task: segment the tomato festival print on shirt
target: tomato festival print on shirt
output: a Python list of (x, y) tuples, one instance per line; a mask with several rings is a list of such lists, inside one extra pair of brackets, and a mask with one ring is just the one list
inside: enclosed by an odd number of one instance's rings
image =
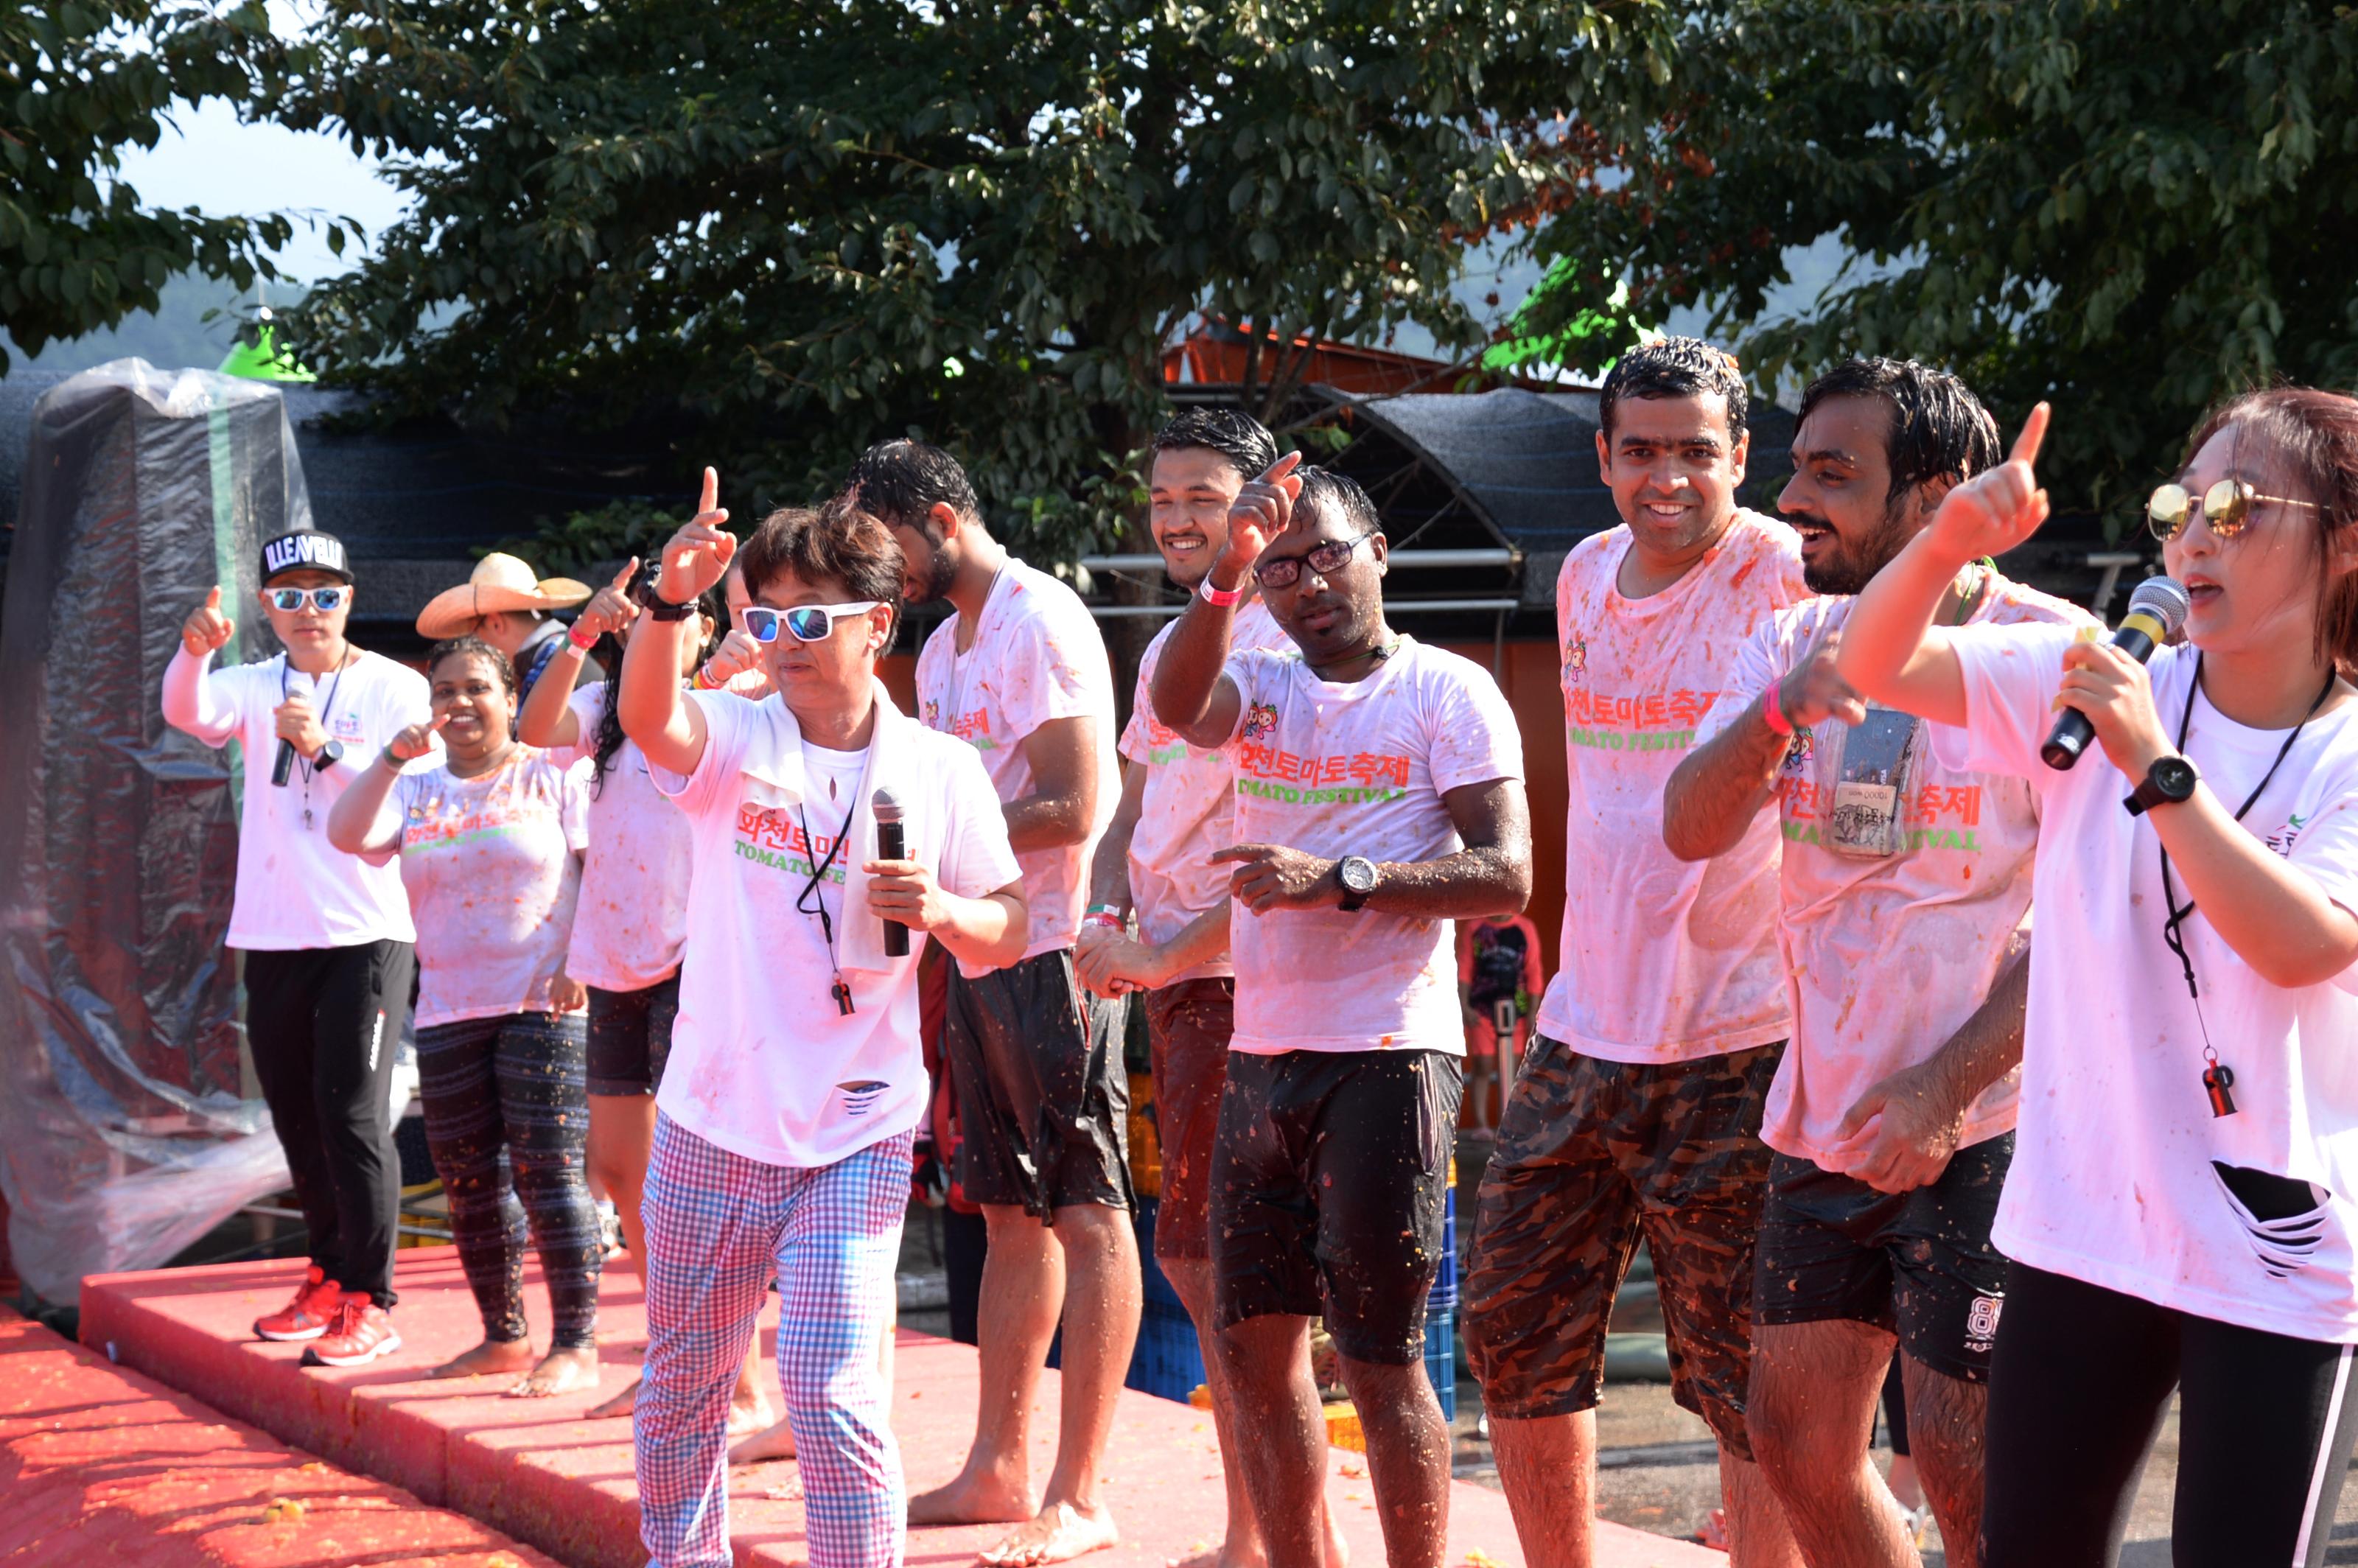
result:
[[(1864, 1157), (1868, 1138), (1836, 1142), (1840, 1122), (1858, 1096), (1889, 1075), (1931, 1057), (1979, 1008), (2004, 967), (2010, 944), (2031, 905), (2031, 869), (2039, 828), (2037, 801), (2023, 779), (1949, 769), (1918, 725), (1907, 750), (1909, 780), (1898, 796), (1898, 851), (1876, 857), (1844, 852), (1831, 829), (1836, 793), (1819, 763), (1842, 753), (1846, 726), (1831, 718), (1796, 735), (1775, 782), (1771, 806), (1783, 832), (1778, 928), (1792, 990), (1793, 1034), (1766, 1105), (1762, 1136), (1775, 1150), (1844, 1173)], [(1731, 669), (1727, 692), (1699, 729), (1698, 744), (1747, 719), (1772, 682), (1784, 679), (1847, 621), (1855, 599), (1818, 598), (1780, 611), (1747, 643)], [(1970, 624), (2094, 626), (2093, 618), (2070, 604), (1993, 575), (1972, 611)], [(1970, 1146), (2015, 1126), (2018, 1083), (2008, 1074), (1965, 1109), (1959, 1146)]]
[[(1237, 769), (1235, 829), (1239, 841), (1279, 844), (1329, 860), (1355, 854), (1377, 862), (1416, 863), (1442, 858), (1462, 848), (1443, 796), (1461, 785), (1523, 776), (1522, 752), (1513, 714), (1488, 672), (1469, 661), (1402, 636), (1390, 658), (1361, 682), (1342, 684), (1320, 681), (1294, 650), (1232, 654), (1225, 674), (1240, 696), (1240, 722), (1228, 752)], [(1427, 1049), (1461, 1056), (1466, 1049), (1452, 922), (1327, 906), (1232, 916), (1237, 996), (1232, 1049), (1258, 1053)]]
[[(1217, 850), (1235, 842), (1233, 771), (1226, 752), (1195, 749), (1153, 717), (1151, 686), (1173, 628), (1168, 625), (1151, 642), (1141, 659), (1130, 718), (1120, 739), (1120, 752), (1132, 764), (1148, 768), (1128, 858), (1130, 888), (1142, 940), (1155, 945), (1167, 940), (1228, 897), (1229, 868), (1209, 859)], [(1257, 596), (1238, 609), (1230, 638), (1235, 650), (1285, 649), (1293, 645)], [(1174, 976), (1169, 983), (1233, 975), (1233, 965), (1225, 954)]]
[(1114, 687), (1104, 642), (1085, 603), (1069, 585), (1010, 557), (990, 589), (966, 654), (956, 650), (962, 617), (955, 613), (929, 635), (918, 659), (914, 682), (926, 727), (966, 741), (977, 751), (1003, 804), (1025, 797), (1036, 787), (1022, 743), (1033, 732), (1052, 720), (1084, 716), (1096, 720), (1097, 816), (1087, 838), (1080, 843), (1019, 853), (1030, 925), (1025, 957), (1072, 947), (1077, 937), (1094, 848), (1119, 803)]
[(1662, 788), (1694, 741), (1698, 725), (1726, 689), (1741, 646), (1774, 611), (1805, 598), (1797, 535), (1776, 520), (1740, 511), (1718, 543), (1675, 585), (1636, 600), (1618, 592), (1617, 576), (1631, 542), (1626, 525), (1585, 540), (1567, 556), (1556, 588), (1569, 796), (1565, 904), (1559, 969), (1540, 1008), (1539, 1031), (1585, 1055), (1627, 1062), (1673, 1064), (1782, 1040), (1790, 1025), (1785, 981), (1774, 932), (1778, 828), (1765, 816), (1729, 854), (1692, 865), (1671, 856), (1662, 841)]

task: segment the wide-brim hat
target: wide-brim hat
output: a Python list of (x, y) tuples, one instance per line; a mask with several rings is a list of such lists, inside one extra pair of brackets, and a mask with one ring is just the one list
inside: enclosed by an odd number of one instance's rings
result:
[(468, 583), (438, 593), (420, 613), (416, 625), (420, 635), (437, 641), (465, 635), (474, 630), (484, 615), (503, 611), (546, 611), (577, 606), (590, 598), (593, 589), (579, 581), (562, 578), (537, 579), (528, 564), (511, 555), (495, 552), (486, 556), (474, 567)]

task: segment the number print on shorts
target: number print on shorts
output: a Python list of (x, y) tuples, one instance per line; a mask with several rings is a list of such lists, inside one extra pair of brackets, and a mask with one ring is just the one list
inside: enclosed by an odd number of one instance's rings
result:
[(2003, 1304), (2002, 1295), (1980, 1294), (1974, 1302), (1969, 1312), (1966, 1336), (1966, 1347), (1969, 1352), (1984, 1356), (1992, 1350)]

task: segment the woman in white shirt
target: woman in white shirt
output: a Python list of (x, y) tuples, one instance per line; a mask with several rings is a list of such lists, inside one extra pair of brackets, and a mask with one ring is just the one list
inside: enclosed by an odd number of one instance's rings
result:
[[(565, 968), (588, 827), (587, 770), (512, 739), (517, 677), (506, 655), (471, 635), (438, 644), (427, 655), (433, 719), (404, 729), (355, 778), (329, 815), (328, 837), (337, 849), (376, 861), (397, 857), (419, 934), (418, 1064), (428, 1146), (448, 1202), (453, 1237), (485, 1326), (484, 1343), (436, 1370), (437, 1378), (522, 1373), (510, 1393), (541, 1397), (594, 1386), (599, 1377), (595, 1336), (602, 1238), (585, 1179), (584, 989)], [(555, 1318), (550, 1353), (535, 1362), (523, 1306), (523, 1255), (527, 1228), (539, 1254)], [(440, 741), (439, 765), (403, 771)]]
[[(2192, 600), (2184, 642), (2141, 665), (2117, 648), (2053, 626), (1933, 627), (1932, 607), (1963, 563), (2020, 545), (2048, 514), (2032, 466), (2048, 416), (2036, 409), (2009, 461), (1963, 486), (1858, 600), (1839, 654), (1840, 673), (1870, 699), (1927, 716), (1956, 764), (2031, 779), (2042, 806), (2019, 1140), (1994, 1238), (2013, 1262), (1997, 1335), (1988, 1414), (1985, 1565), (2108, 1563), (2144, 1457), (2175, 1389), (2182, 1409), (2172, 1554), (2186, 1565), (2321, 1563), (2353, 1440), (2352, 1345), (2358, 1342), (2358, 703), (2342, 676), (2358, 655), (2358, 399), (2282, 387), (2237, 398), (2206, 418), (2175, 481), (2155, 491), (2147, 509), (2169, 568)], [(2040, 759), (2056, 708), (2069, 705), (2091, 721), (2098, 746), (2064, 772)]]

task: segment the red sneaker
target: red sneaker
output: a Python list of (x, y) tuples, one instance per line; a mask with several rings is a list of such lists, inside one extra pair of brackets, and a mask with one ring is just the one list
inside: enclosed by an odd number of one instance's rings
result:
[(340, 1300), (332, 1325), (304, 1354), (303, 1364), (342, 1368), (361, 1366), (398, 1350), (402, 1343), (386, 1313), (366, 1295), (343, 1295)]
[(255, 1335), (263, 1339), (282, 1342), (314, 1341), (327, 1332), (341, 1295), (340, 1285), (326, 1279), (319, 1267), (312, 1266), (289, 1304), (278, 1312), (258, 1318), (252, 1326)]

